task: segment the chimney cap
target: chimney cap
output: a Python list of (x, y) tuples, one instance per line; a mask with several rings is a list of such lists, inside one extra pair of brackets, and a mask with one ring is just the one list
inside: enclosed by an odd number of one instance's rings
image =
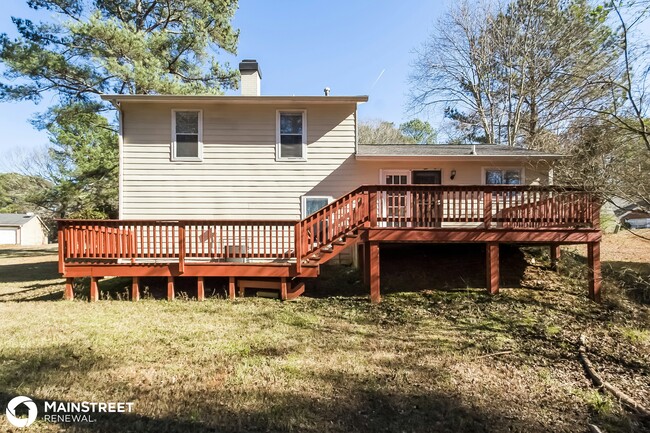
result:
[(261, 70), (258, 63), (255, 59), (243, 59), (239, 64), (239, 68), (240, 72), (247, 71), (257, 71), (261, 79), (262, 75)]

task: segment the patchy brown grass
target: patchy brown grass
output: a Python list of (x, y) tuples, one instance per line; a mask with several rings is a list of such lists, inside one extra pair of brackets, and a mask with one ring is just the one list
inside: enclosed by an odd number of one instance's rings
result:
[[(565, 432), (584, 431), (589, 421), (609, 432), (641, 432), (649, 426), (607, 396), (592, 389), (577, 359), (576, 341), (580, 332), (587, 335), (591, 360), (606, 379), (650, 406), (650, 342), (648, 305), (630, 294), (614, 273), (607, 274), (605, 303), (599, 306), (586, 300), (584, 257), (568, 251), (564, 254), (560, 274), (549, 271), (546, 254), (535, 249), (502, 250), (505, 288), (499, 296), (489, 297), (482, 288), (481, 248), (459, 249), (454, 251), (431, 248), (413, 249), (410, 256), (403, 251), (382, 251), (385, 301), (376, 307), (368, 303), (357, 272), (348, 268), (331, 268), (295, 303), (249, 297), (232, 301), (212, 297), (203, 303), (187, 300), (103, 301), (99, 303), (48, 301), (62, 297), (62, 280), (56, 278), (55, 256), (0, 252), (0, 333), (8, 338), (0, 339), (0, 408), (14, 395), (28, 395), (38, 400), (135, 402), (135, 413), (105, 415), (92, 424), (53, 424), (37, 421), (28, 431), (44, 432), (73, 431), (185, 432), (316, 431)], [(117, 298), (129, 282), (118, 279), (101, 280), (104, 297)], [(0, 429), (14, 431), (0, 418)]]

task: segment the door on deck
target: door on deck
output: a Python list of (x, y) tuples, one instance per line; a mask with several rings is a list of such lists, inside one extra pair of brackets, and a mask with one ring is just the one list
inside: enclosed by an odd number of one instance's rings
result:
[[(413, 207), (412, 214), (413, 226), (418, 227), (441, 227), (443, 215), (443, 201), (442, 192), (436, 191), (416, 190), (412, 194), (412, 201)], [(441, 170), (420, 170), (418, 171), (412, 171), (412, 184), (417, 185), (437, 185), (441, 184)]]
[[(380, 222), (380, 226), (387, 227), (405, 227), (409, 226), (410, 213), (409, 198), (406, 188), (403, 190), (384, 192), (381, 196), (382, 208), (384, 221)], [(410, 183), (410, 171), (406, 170), (384, 170), (382, 173), (382, 184), (387, 185), (406, 185)]]

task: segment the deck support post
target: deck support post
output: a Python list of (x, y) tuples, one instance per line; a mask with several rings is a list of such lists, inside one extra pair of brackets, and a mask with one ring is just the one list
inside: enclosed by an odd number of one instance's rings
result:
[(236, 294), (235, 289), (235, 277), (231, 276), (230, 278), (229, 276), (228, 293), (229, 299), (235, 299)]
[(74, 299), (74, 295), (73, 288), (74, 278), (66, 278), (65, 284), (64, 299), (67, 300), (72, 300)]
[(174, 283), (174, 279), (173, 275), (168, 277), (167, 288), (167, 297), (169, 301), (170, 301), (174, 300), (175, 296)]
[(597, 303), (601, 303), (601, 292), (602, 280), (600, 254), (600, 242), (593, 242), (588, 244), (588, 256), (589, 278), (589, 298)]
[(139, 277), (133, 277), (132, 279), (131, 296), (131, 300), (135, 302), (139, 301), (140, 297), (139, 286)]
[(380, 288), (380, 248), (378, 242), (368, 242), (369, 246), (369, 267), (370, 299), (372, 303), (378, 303), (381, 301)]
[(197, 297), (198, 301), (204, 301), (205, 299), (204, 278), (203, 276), (199, 276), (198, 278), (197, 276)]
[(282, 277), (280, 283), (280, 299), (283, 301), (287, 300), (288, 292), (288, 285), (286, 277)]
[(550, 247), (550, 256), (551, 268), (555, 271), (559, 270), (558, 269), (558, 262), (561, 255), (561, 253), (560, 244), (551, 244)]
[(362, 244), (363, 254), (363, 270), (362, 268), (363, 276), (363, 284), (367, 287), (370, 283), (370, 243), (367, 241)]
[(95, 302), (99, 300), (98, 278), (96, 277), (90, 277), (90, 302)]
[(488, 293), (493, 295), (498, 294), (500, 277), (499, 272), (499, 244), (495, 242), (490, 242), (486, 244), (486, 285)]

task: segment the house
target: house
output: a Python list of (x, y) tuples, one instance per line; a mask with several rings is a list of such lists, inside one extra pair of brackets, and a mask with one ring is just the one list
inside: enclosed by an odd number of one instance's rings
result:
[(49, 230), (43, 222), (40, 217), (32, 213), (24, 214), (0, 214), (0, 245), (16, 245), (27, 246), (44, 245), (48, 243), (48, 236)]
[(552, 165), (557, 155), (492, 145), (454, 146), (432, 145), (359, 145), (357, 139), (357, 105), (369, 101), (363, 96), (261, 96), (261, 71), (256, 61), (246, 60), (240, 63), (242, 95), (230, 96), (106, 95), (102, 98), (112, 102), (120, 113), (119, 221), (60, 220), (60, 270), (67, 279), (67, 297), (71, 296), (72, 278), (91, 276), (91, 298), (97, 299), (96, 278), (110, 275), (133, 276), (133, 299), (139, 298), (138, 278), (145, 275), (168, 277), (168, 297), (174, 297), (174, 277), (197, 277), (199, 300), (203, 295), (203, 279), (208, 276), (228, 277), (230, 297), (251, 287), (279, 289), (283, 299), (302, 293), (304, 279), (318, 277), (320, 265), (346, 250), (358, 255), (374, 302), (379, 300), (379, 248), (385, 242), (467, 242), (485, 245), (488, 273), (486, 280), (490, 292), (498, 291), (498, 243), (533, 243), (549, 245), (556, 256), (560, 244), (587, 243), (592, 267), (591, 296), (597, 298), (600, 284), (598, 202), (590, 193), (552, 186)]
[(632, 229), (637, 229), (650, 228), (650, 214), (647, 209), (650, 209), (650, 204), (642, 201), (637, 203), (631, 203), (620, 199), (614, 201), (615, 208), (613, 212), (621, 224)]

